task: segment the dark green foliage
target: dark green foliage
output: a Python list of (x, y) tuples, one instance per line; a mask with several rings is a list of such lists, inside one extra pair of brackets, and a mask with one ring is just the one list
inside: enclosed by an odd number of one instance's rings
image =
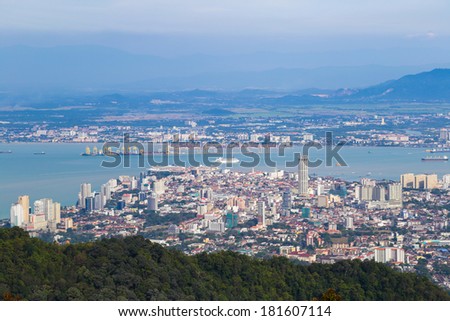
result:
[(313, 301), (341, 301), (342, 299), (342, 297), (338, 294), (334, 291), (336, 290), (329, 288), (321, 297), (317, 298), (314, 298)]
[(119, 239), (107, 239), (95, 242), (61, 246), (47, 243), (35, 238), (31, 238), (19, 228), (0, 229), (0, 296), (5, 299), (46, 300), (297, 300), (328, 299), (327, 293), (332, 293), (334, 298), (345, 300), (450, 300), (449, 295), (425, 278), (415, 274), (397, 272), (387, 266), (370, 261), (344, 261), (331, 265), (314, 264), (309, 266), (302, 266), (279, 257), (266, 260), (259, 260), (232, 252), (187, 256), (177, 251), (164, 248), (138, 236)]

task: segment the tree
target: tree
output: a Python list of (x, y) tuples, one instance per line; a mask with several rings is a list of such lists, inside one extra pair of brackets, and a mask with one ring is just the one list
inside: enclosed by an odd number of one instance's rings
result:
[(337, 294), (335, 290), (331, 288), (330, 288), (322, 294), (319, 298), (314, 298), (313, 301), (341, 301), (342, 299), (342, 297), (338, 294)]

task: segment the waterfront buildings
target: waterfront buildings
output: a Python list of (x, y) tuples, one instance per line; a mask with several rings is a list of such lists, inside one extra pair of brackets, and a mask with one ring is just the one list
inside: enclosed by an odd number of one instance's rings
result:
[(57, 226), (61, 221), (61, 207), (60, 203), (56, 202), (49, 198), (40, 199), (35, 201), (33, 204), (33, 212), (29, 213), (29, 195), (23, 195), (18, 197), (18, 202), (13, 204), (10, 209), (10, 220), (11, 226), (19, 226), (29, 231), (44, 230), (56, 231)]
[(401, 175), (401, 184), (403, 188), (429, 190), (436, 188), (438, 185), (438, 178), (436, 174), (417, 174), (417, 175), (410, 173), (405, 174)]
[(79, 200), (79, 207), (84, 208), (86, 208), (86, 198), (91, 196), (92, 195), (91, 184), (87, 183), (83, 183), (80, 187)]
[(22, 226), (24, 223), (24, 211), (22, 205), (18, 203), (14, 203), (16, 204), (12, 204), (10, 211), (10, 222), (11, 226)]
[(29, 222), (30, 201), (28, 195), (22, 195), (18, 197), (18, 201), (17, 203), (21, 205), (23, 209), (23, 221), (25, 222)]

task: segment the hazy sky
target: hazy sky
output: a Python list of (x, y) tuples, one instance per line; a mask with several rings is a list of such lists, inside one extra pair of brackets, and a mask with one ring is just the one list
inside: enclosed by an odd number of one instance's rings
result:
[(449, 49), (450, 25), (450, 0), (377, 0), (372, 1), (348, 0), (175, 0), (0, 0), (0, 47), (18, 44), (39, 45), (80, 44), (101, 44), (138, 52), (169, 54), (212, 53), (216, 51), (234, 53), (257, 51), (278, 51), (283, 52), (340, 50), (344, 48), (357, 49), (384, 49), (392, 47), (438, 47), (445, 50)]

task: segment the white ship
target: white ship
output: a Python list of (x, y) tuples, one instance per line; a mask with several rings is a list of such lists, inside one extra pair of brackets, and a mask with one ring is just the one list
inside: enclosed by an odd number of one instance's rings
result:
[(236, 158), (226, 158), (220, 157), (215, 160), (215, 162), (218, 162), (222, 164), (230, 164), (237, 163), (240, 161)]
[(422, 161), (448, 161), (448, 156), (434, 156), (436, 157), (431, 156), (427, 156), (422, 158)]

